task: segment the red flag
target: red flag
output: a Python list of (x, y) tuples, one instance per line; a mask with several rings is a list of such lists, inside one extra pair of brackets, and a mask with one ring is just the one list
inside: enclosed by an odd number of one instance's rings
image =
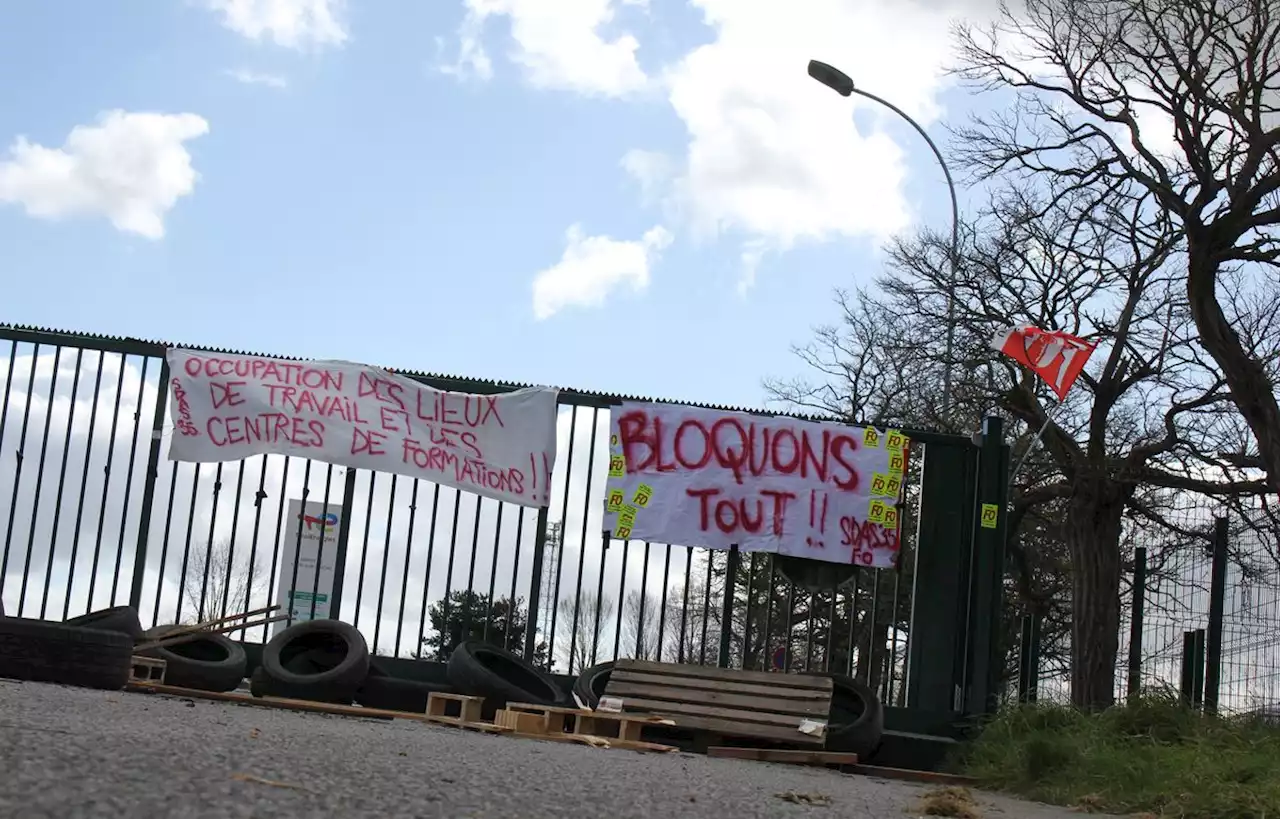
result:
[(1060, 400), (1064, 399), (1097, 345), (1063, 331), (1046, 331), (1025, 325), (1019, 327), (1003, 329), (995, 334), (991, 342), (994, 349), (1036, 372), (1051, 388)]

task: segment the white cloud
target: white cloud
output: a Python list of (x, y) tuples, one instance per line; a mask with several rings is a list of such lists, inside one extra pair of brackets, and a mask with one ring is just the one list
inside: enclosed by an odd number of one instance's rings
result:
[(287, 88), (288, 82), (286, 77), (279, 75), (255, 72), (245, 69), (227, 70), (226, 74), (241, 83), (252, 85), (263, 85), (274, 88), (281, 89)]
[(341, 47), (349, 37), (340, 16), (345, 0), (206, 0), (208, 7), (221, 14), (223, 25), (247, 38), (257, 41), (268, 39), (282, 47), (297, 50), (330, 46)]
[(105, 215), (117, 229), (157, 240), (164, 235), (164, 216), (182, 196), (191, 195), (198, 177), (184, 143), (209, 132), (208, 122), (198, 115), (127, 112), (116, 110), (101, 114), (98, 124), (75, 126), (61, 148), (48, 148), (18, 137), (10, 148), (8, 158), (0, 163), (0, 202), (22, 205), (30, 216), (51, 219), (88, 215)]
[(601, 306), (611, 292), (628, 285), (633, 292), (640, 292), (648, 286), (651, 266), (672, 240), (670, 233), (659, 225), (647, 231), (639, 241), (619, 241), (606, 236), (585, 237), (580, 225), (575, 224), (568, 229), (566, 238), (567, 246), (559, 263), (538, 273), (533, 281), (533, 305), (535, 317), (542, 321), (568, 306)]
[[(610, 39), (601, 33), (602, 28), (613, 21), (616, 13), (614, 0), (560, 0), (552, 4), (545, 0), (465, 0), (467, 13), (459, 32), (459, 60), (441, 69), (448, 73), (460, 75), (473, 74), (483, 79), (491, 76), (492, 66), (480, 40), (484, 22), (491, 17), (504, 16), (509, 19), (514, 47), (510, 59), (522, 67), (529, 82), (535, 87), (614, 97), (636, 91), (646, 86), (647, 78), (636, 59), (639, 42), (627, 32)], [(623, 5), (646, 7), (647, 0), (623, 0)]]
[[(714, 32), (714, 41), (692, 50), (664, 74), (670, 102), (688, 130), (688, 144), (678, 173), (668, 188), (669, 197), (698, 235), (736, 234), (742, 239), (743, 285), (748, 286), (761, 257), (805, 241), (823, 241), (838, 237), (863, 237), (878, 242), (909, 225), (913, 215), (902, 188), (906, 175), (905, 156), (908, 152), (934, 175), (932, 155), (915, 133), (903, 134), (901, 145), (883, 131), (896, 115), (865, 99), (844, 100), (806, 75), (811, 57), (835, 64), (872, 92), (889, 99), (926, 127), (942, 115), (935, 98), (944, 88), (944, 67), (951, 57), (950, 17), (963, 9), (916, 2), (886, 4), (877, 0), (817, 0), (784, 8), (765, 0), (691, 0)], [(851, 117), (851, 105), (866, 113), (872, 125), (860, 130)], [(648, 165), (623, 162), (644, 185)]]

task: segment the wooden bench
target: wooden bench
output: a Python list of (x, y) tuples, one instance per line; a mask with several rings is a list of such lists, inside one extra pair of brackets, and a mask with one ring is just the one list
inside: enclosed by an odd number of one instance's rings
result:
[(706, 732), (716, 736), (744, 737), (809, 747), (823, 747), (832, 698), (832, 684), (829, 677), (750, 671), (621, 659), (616, 662), (603, 695), (619, 702), (622, 711), (656, 714), (671, 719), (677, 728)]

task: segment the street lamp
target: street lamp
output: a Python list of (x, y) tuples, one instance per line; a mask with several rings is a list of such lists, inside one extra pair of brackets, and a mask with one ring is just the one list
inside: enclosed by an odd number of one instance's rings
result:
[(947, 413), (951, 407), (952, 376), (955, 329), (956, 285), (958, 277), (959, 255), (959, 216), (956, 190), (949, 169), (941, 152), (926, 131), (913, 119), (898, 107), (880, 97), (857, 88), (849, 76), (835, 67), (816, 60), (811, 60), (808, 65), (808, 75), (846, 97), (855, 94), (878, 103), (902, 117), (922, 136), (932, 150), (942, 168), (949, 190), (952, 209), (952, 230), (949, 267), (948, 297), (945, 354), (943, 409)]

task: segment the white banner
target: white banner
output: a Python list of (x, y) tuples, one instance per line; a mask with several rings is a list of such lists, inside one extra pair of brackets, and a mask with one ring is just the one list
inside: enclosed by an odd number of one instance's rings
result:
[[(307, 502), (304, 513), (301, 499), (290, 499), (288, 509), (288, 524), (282, 533), (276, 601), (282, 608), (277, 614), (290, 614), (294, 622), (330, 618), (338, 538), (341, 522), (341, 508), (339, 504), (330, 504), (327, 508), (322, 502)], [(290, 621), (279, 621), (271, 625), (273, 635), (286, 627)], [(295, 553), (297, 557), (297, 577), (294, 581)], [(314, 619), (312, 605), (314, 599)]]
[(539, 387), (492, 395), (440, 391), (380, 368), (339, 361), (302, 361), (168, 349), (171, 384), (171, 410), (175, 428), (168, 455), (170, 460), (202, 463), (233, 461), (268, 453), (312, 458), (338, 465), (388, 472), (426, 480), (503, 501), (534, 507), (547, 506), (556, 445), (557, 390)]
[(605, 527), (617, 538), (723, 549), (736, 544), (741, 552), (762, 551), (835, 562), (886, 568), (895, 564), (899, 547), (899, 504), (909, 442), (901, 432), (663, 404), (625, 402), (611, 413), (610, 465), (606, 491)]

